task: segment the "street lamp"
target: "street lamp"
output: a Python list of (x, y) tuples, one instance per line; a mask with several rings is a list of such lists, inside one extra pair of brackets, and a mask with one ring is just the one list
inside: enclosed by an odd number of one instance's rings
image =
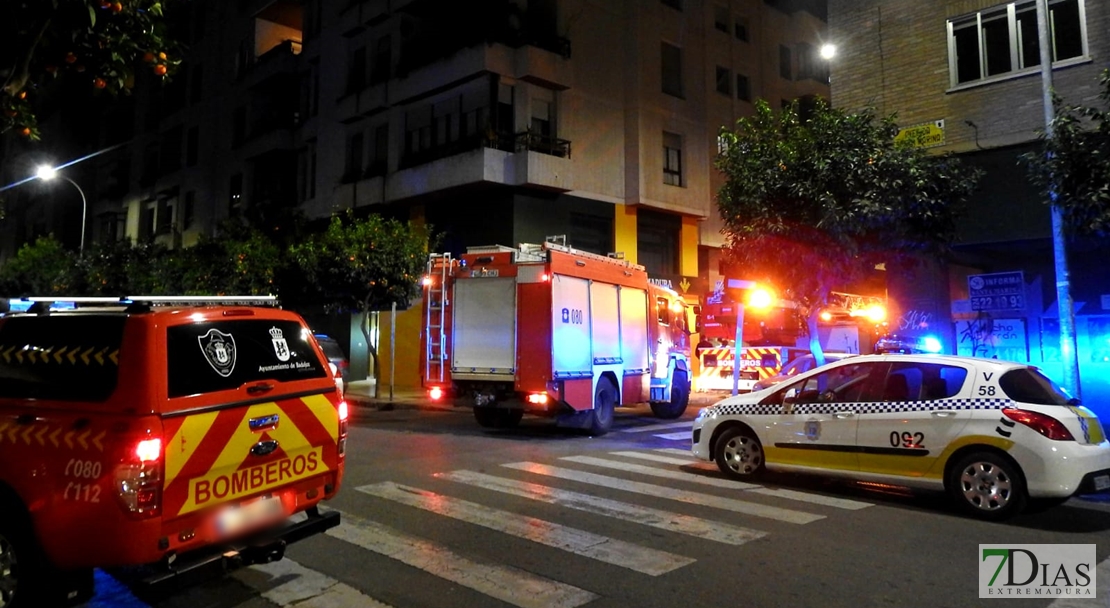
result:
[(823, 59), (827, 60), (831, 60), (836, 54), (836, 45), (829, 43), (824, 43), (820, 48), (820, 55)]
[(82, 202), (82, 219), (79, 252), (83, 253), (85, 239), (87, 210), (87, 201), (84, 192), (76, 182), (69, 178), (58, 173), (56, 168), (46, 165), (41, 165), (36, 172), (36, 177), (44, 181), (50, 181), (56, 178), (60, 178), (68, 182), (74, 186), (80, 194)]

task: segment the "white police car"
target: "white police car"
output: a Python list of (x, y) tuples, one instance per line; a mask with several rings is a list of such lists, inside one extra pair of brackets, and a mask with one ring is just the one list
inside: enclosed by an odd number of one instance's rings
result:
[(966, 512), (988, 519), (1000, 519), (1020, 512), (1031, 498), (1042, 504), (1059, 503), (1076, 494), (1110, 489), (1110, 445), (1096, 416), (1069, 396), (1035, 367), (1001, 360), (936, 355), (883, 355), (857, 356), (829, 364), (762, 391), (727, 398), (701, 411), (693, 427), (693, 454), (702, 460), (715, 460), (726, 476), (748, 479), (766, 469), (818, 473), (927, 489), (946, 490)]

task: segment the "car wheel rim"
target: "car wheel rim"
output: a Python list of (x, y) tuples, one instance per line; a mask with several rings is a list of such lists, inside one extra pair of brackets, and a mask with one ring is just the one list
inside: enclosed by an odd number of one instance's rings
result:
[(724, 450), (725, 460), (731, 470), (745, 475), (754, 473), (762, 463), (762, 455), (760, 446), (753, 438), (745, 436), (738, 436), (730, 439), (726, 444)]
[(5, 538), (0, 535), (0, 606), (8, 606), (12, 600), (17, 587), (18, 582), (16, 574), (17, 570), (17, 562), (16, 555), (10, 542)]
[(988, 462), (977, 462), (965, 468), (962, 473), (960, 481), (963, 494), (968, 503), (978, 509), (986, 511), (996, 511), (1002, 509), (1010, 502), (1013, 490), (1013, 485), (1010, 475), (998, 465)]

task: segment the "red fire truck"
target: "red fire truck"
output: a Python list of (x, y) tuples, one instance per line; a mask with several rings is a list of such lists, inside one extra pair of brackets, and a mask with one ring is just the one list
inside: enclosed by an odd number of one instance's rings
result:
[(589, 253), (550, 242), (537, 245), (472, 247), (457, 260), (449, 254), (431, 254), (424, 283), (423, 383), (432, 399), (457, 398), (473, 406), (477, 422), (484, 427), (512, 427), (527, 413), (556, 418), (560, 426), (585, 429), (598, 435), (611, 429), (615, 406), (649, 401), (654, 413), (661, 418), (678, 418), (686, 409), (691, 385), (689, 330), (693, 314), (676, 292), (650, 282), (644, 267), (623, 260)]

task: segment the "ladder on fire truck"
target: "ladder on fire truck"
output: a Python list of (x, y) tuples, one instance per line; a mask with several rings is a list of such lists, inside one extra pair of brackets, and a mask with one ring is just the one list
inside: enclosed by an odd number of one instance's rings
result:
[(446, 318), (446, 303), (448, 282), (454, 263), (450, 253), (436, 254), (429, 254), (426, 274), (428, 294), (426, 312), (425, 335), (427, 336), (426, 349), (425, 381), (443, 382), (445, 378), (445, 367), (447, 363), (445, 326)]

